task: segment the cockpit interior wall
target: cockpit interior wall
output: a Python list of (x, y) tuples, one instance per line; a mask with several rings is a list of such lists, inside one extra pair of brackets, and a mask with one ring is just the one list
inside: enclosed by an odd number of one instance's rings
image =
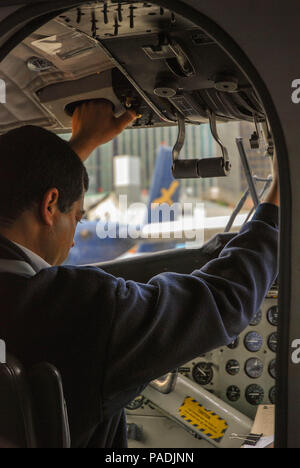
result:
[[(227, 0), (225, 5), (219, 0), (187, 0), (181, 1), (155, 0), (150, 3), (168, 11), (182, 19), (183, 24), (192, 24), (191, 30), (199, 28), (204, 32), (204, 37), (194, 37), (194, 48), (196, 40), (212, 40), (235, 66), (235, 70), (239, 74), (239, 79), (249, 81), (259, 97), (262, 106), (257, 109), (257, 113), (266, 112), (273, 135), (278, 156), (281, 191), (281, 231), (280, 269), (279, 282), (280, 286), (279, 305), (280, 315), (278, 329), (279, 336), (277, 364), (277, 388), (276, 417), (276, 447), (300, 447), (300, 415), (299, 411), (300, 389), (300, 372), (299, 363), (292, 360), (293, 344), (300, 339), (300, 322), (297, 311), (300, 300), (299, 275), (300, 203), (299, 176), (300, 166), (298, 162), (300, 151), (299, 127), (300, 105), (292, 101), (292, 83), (299, 78), (299, 1), (289, 0), (284, 3), (280, 0), (266, 0), (262, 3), (257, 0)], [(6, 5), (14, 5), (14, 1), (2, 2), (6, 9), (2, 13), (0, 25), (0, 61), (18, 44), (37, 29), (59, 15), (64, 16), (68, 9), (85, 5), (84, 1), (62, 0), (33, 3), (24, 1), (18, 10), (11, 14)], [(172, 99), (172, 87), (166, 87), (162, 75), (162, 82), (156, 85), (157, 92), (150, 107), (171, 123), (173, 119), (168, 108), (164, 109), (158, 106), (164, 92), (171, 93), (168, 98)], [(131, 63), (128, 75), (136, 73), (135, 82), (144, 97), (147, 97), (147, 87), (153, 85), (140, 77), (138, 72)], [(245, 94), (243, 105), (237, 106), (246, 119), (248, 104), (254, 105), (250, 95)], [(155, 64), (157, 59), (155, 47), (151, 44), (144, 44), (144, 55), (151, 55)], [(102, 42), (111, 55), (115, 54), (113, 38), (107, 36)], [(166, 57), (173, 72), (178, 72), (171, 57)], [(131, 4), (133, 9), (135, 2), (114, 2), (116, 4)], [(196, 111), (197, 118), (201, 119), (201, 106)], [(212, 97), (202, 92), (201, 100)], [(128, 51), (121, 50), (124, 55), (121, 61), (127, 58)], [(187, 62), (187, 73), (194, 73)], [(189, 120), (194, 121), (195, 108)], [(177, 102), (174, 107), (181, 106), (183, 102)], [(181, 41), (185, 43), (187, 37), (181, 37)], [(165, 54), (169, 51), (166, 43)], [(114, 33), (118, 32), (116, 23)], [(225, 101), (232, 107), (232, 102)]]

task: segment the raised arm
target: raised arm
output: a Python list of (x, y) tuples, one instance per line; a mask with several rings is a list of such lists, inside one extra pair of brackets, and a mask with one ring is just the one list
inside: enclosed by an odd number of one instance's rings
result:
[(126, 112), (117, 118), (114, 116), (112, 102), (102, 99), (101, 100), (89, 101), (84, 103), (75, 109), (72, 121), (72, 136), (70, 141), (70, 145), (80, 158), (84, 162), (97, 147), (106, 143), (112, 140), (117, 136), (131, 123), (137, 118), (136, 113), (131, 110)]
[(279, 184), (278, 165), (276, 153), (273, 158), (273, 181), (269, 191), (265, 199), (265, 202), (273, 204), (279, 207), (280, 203), (279, 188)]

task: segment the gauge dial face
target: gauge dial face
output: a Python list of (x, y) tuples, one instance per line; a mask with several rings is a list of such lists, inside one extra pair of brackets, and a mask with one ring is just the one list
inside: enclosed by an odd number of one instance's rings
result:
[(226, 369), (227, 373), (231, 375), (235, 375), (239, 373), (240, 367), (239, 362), (233, 359), (231, 360), (229, 360), (226, 364)]
[(233, 402), (239, 400), (241, 392), (240, 391), (239, 387), (232, 385), (227, 388), (227, 392), (226, 393), (228, 400)]
[(276, 376), (276, 361), (275, 359), (271, 361), (268, 368), (269, 372), (269, 373), (275, 380)]
[(264, 368), (263, 364), (261, 360), (257, 358), (251, 358), (246, 361), (245, 367), (245, 371), (247, 375), (251, 378), (257, 378), (261, 377)]
[(278, 305), (277, 307), (276, 305), (267, 310), (267, 318), (270, 324), (271, 324), (274, 326), (278, 326)]
[(236, 338), (234, 341), (227, 346), (229, 349), (233, 349), (237, 348), (237, 347), (239, 343), (239, 338)]
[(258, 333), (253, 331), (254, 332), (251, 332), (247, 333), (244, 339), (244, 344), (247, 350), (251, 352), (256, 352), (260, 350), (262, 346), (263, 342), (263, 340), (262, 336)]
[(213, 370), (211, 364), (206, 362), (200, 362), (194, 366), (192, 373), (194, 379), (198, 384), (202, 385), (206, 385), (210, 383), (212, 381), (213, 377)]
[(262, 318), (262, 312), (263, 311), (259, 310), (254, 318), (250, 323), (249, 325), (252, 326), (256, 326), (261, 322)]
[(252, 384), (247, 387), (245, 393), (246, 400), (252, 405), (254, 406), (258, 405), (262, 403), (264, 398), (264, 391), (262, 387), (258, 385)]
[(127, 405), (126, 404), (126, 409), (131, 410), (135, 410), (141, 407), (144, 401), (144, 397), (141, 395), (139, 395)]
[(274, 404), (276, 403), (276, 388), (275, 386), (271, 388), (269, 392), (269, 398), (271, 403)]
[(276, 352), (277, 348), (277, 333), (275, 332), (271, 334), (268, 339), (268, 345), (271, 351)]
[(39, 72), (47, 70), (54, 67), (53, 63), (44, 58), (33, 56), (34, 57), (30, 57), (27, 61), (27, 65), (28, 69), (35, 72)]

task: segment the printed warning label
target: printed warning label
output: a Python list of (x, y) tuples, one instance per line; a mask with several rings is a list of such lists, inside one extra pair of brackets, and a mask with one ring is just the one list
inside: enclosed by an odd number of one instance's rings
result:
[(202, 406), (199, 402), (190, 397), (186, 397), (179, 409), (179, 413), (182, 418), (192, 426), (196, 428), (205, 435), (211, 439), (217, 442), (221, 441), (228, 427), (226, 420), (225, 420), (212, 411), (208, 410)]

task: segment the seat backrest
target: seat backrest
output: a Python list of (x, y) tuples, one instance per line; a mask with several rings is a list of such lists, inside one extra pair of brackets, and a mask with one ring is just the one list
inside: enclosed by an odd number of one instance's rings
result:
[(33, 367), (29, 373), (29, 379), (34, 405), (35, 421), (35, 425), (39, 447), (46, 448), (69, 448), (71, 443), (70, 438), (67, 410), (64, 398), (62, 382), (61, 377), (58, 371), (53, 365), (47, 363), (43, 363)]
[(27, 371), (16, 358), (8, 354), (6, 364), (0, 364), (0, 447), (33, 448), (70, 448), (70, 438), (68, 420), (60, 374), (55, 367), (47, 363), (40, 364)]

